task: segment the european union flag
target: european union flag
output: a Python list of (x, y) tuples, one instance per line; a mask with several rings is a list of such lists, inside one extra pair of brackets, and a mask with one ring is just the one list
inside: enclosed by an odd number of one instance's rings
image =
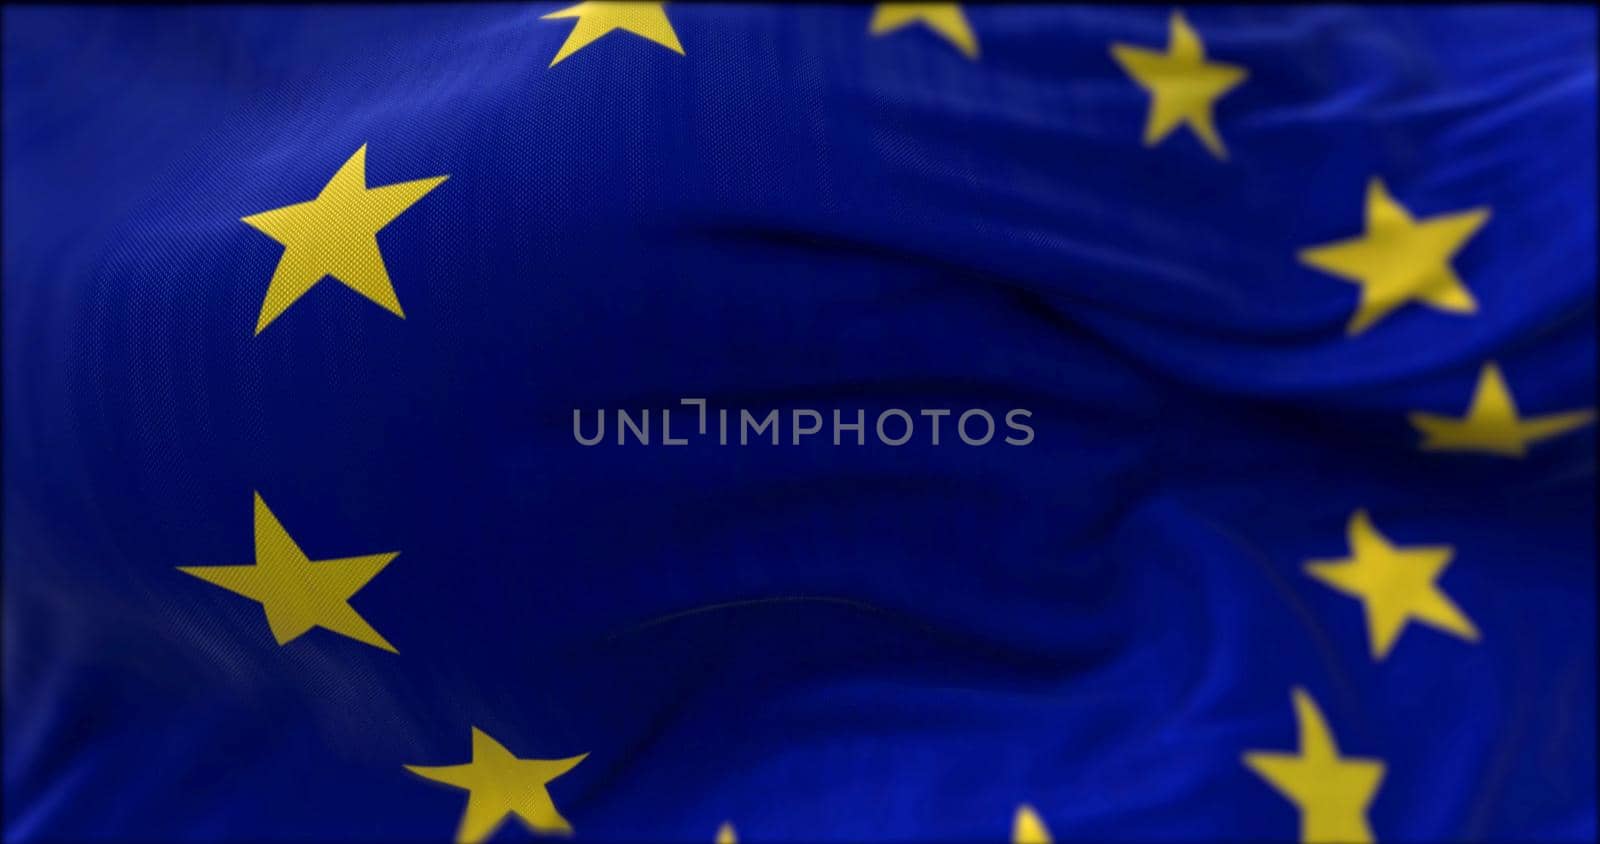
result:
[(802, 6), (584, 2), (551, 4), (150, 7), (8, 6), (4, 13), (4, 830), (7, 840), (630, 841), (1593, 840), (1596, 827), (1596, 12), (1593, 7), (1181, 8), (898, 3)]

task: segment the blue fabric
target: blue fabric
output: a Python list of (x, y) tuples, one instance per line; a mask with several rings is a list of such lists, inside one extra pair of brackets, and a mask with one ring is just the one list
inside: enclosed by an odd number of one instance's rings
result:
[[(1148, 149), (1140, 142), (1149, 100), (1108, 54), (1113, 41), (1162, 49), (1170, 9), (969, 6), (976, 62), (923, 26), (871, 37), (866, 6), (668, 5), (684, 56), (619, 31), (548, 67), (573, 22), (539, 19), (556, 4), (4, 10), (4, 828), (7, 839), (414, 839), (452, 836), (466, 797), (401, 769), (466, 762), (475, 725), (520, 757), (591, 756), (549, 788), (579, 838), (707, 841), (725, 820), (745, 839), (1005, 839), (1017, 804), (1031, 803), (1057, 839), (1293, 839), (1297, 809), (1240, 762), (1241, 753), (1297, 747), (1291, 687), (1313, 695), (1344, 752), (1388, 765), (1369, 817), (1379, 839), (1592, 839), (1596, 834), (1595, 442), (1592, 428), (1537, 444), (1523, 460), (1421, 451), (1407, 413), (1463, 414), (1483, 363), (1496, 360), (1525, 415), (1593, 406), (1595, 386), (1596, 14), (1588, 7), (1188, 9), (1209, 56), (1251, 73), (1215, 110), (1230, 158), (1216, 161), (1186, 128)], [(405, 320), (326, 279), (255, 337), (256, 314), (283, 249), (239, 218), (312, 198), (362, 143), (370, 186), (450, 174), (378, 236)], [(1481, 307), (1469, 316), (1409, 304), (1358, 337), (1345, 335), (1358, 288), (1296, 261), (1299, 249), (1360, 234), (1365, 186), (1376, 175), (1418, 218), (1488, 205), (1493, 217), (1453, 262)], [(312, 559), (401, 551), (351, 602), (399, 655), (319, 629), (279, 647), (258, 604), (177, 572), (177, 566), (251, 563), (255, 490)], [(1345, 556), (1345, 521), (1360, 507), (1394, 543), (1456, 548), (1440, 584), (1482, 632), (1478, 643), (1412, 624), (1385, 660), (1371, 658), (1361, 604), (1304, 575), (1305, 560)], [(578, 445), (572, 411), (672, 409), (676, 436), (694, 396), (717, 408), (782, 411), (784, 445)], [(870, 420), (885, 408), (1030, 409), (1031, 444), (878, 443)], [(867, 414), (866, 445), (787, 441), (794, 408)]]

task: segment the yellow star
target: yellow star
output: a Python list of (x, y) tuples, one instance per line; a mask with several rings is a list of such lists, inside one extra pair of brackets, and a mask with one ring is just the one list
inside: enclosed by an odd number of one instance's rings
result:
[(486, 840), (508, 815), (516, 815), (535, 832), (570, 834), (573, 828), (556, 809), (546, 787), (548, 783), (569, 771), (586, 758), (588, 754), (553, 760), (517, 758), (488, 734), (473, 726), (471, 763), (447, 766), (403, 766), (411, 773), (470, 792), (455, 840), (460, 844)]
[(1022, 804), (1017, 807), (1014, 817), (1012, 839), (1013, 844), (1051, 844), (1052, 840), (1050, 832), (1034, 809), (1029, 804)]
[(633, 33), (682, 55), (684, 51), (668, 18), (661, 2), (610, 2), (606, 0), (596, 0), (582, 3), (544, 15), (541, 19), (578, 18), (577, 22), (552, 61), (550, 67), (614, 30), (620, 29)]
[(179, 570), (263, 604), (270, 629), (279, 645), (284, 645), (317, 626), (394, 653), (398, 651), (364, 620), (347, 602), (399, 554), (395, 552), (321, 561), (310, 561), (271, 512), (259, 494), (254, 499), (255, 565), (197, 566), (179, 567)]
[(869, 32), (876, 36), (881, 36), (912, 24), (921, 23), (945, 39), (970, 59), (977, 59), (979, 52), (977, 40), (959, 4), (954, 2), (934, 3), (906, 3), (889, 2), (876, 4), (869, 26)]
[(1309, 561), (1304, 565), (1308, 574), (1336, 590), (1357, 597), (1365, 606), (1370, 648), (1374, 660), (1384, 660), (1410, 621), (1415, 620), (1475, 643), (1480, 635), (1470, 620), (1435, 583), (1453, 557), (1454, 549), (1449, 546), (1396, 547), (1377, 531), (1365, 510), (1357, 510), (1348, 521), (1347, 534), (1351, 557), (1342, 559)]
[(1250, 752), (1243, 754), (1243, 763), (1295, 804), (1301, 813), (1301, 842), (1371, 842), (1373, 835), (1366, 818), (1366, 812), (1386, 771), (1382, 760), (1340, 756), (1337, 746), (1314, 700), (1298, 686), (1292, 693), (1299, 731), (1300, 753)]
[(1462, 419), (1417, 411), (1409, 414), (1410, 423), (1423, 434), (1422, 451), (1471, 451), (1510, 457), (1524, 457), (1531, 444), (1563, 434), (1590, 424), (1596, 417), (1593, 409), (1574, 410), (1521, 418), (1500, 369), (1493, 361), (1483, 366), (1467, 414)]
[(241, 218), (285, 247), (261, 308), (255, 333), (259, 335), (262, 330), (324, 277), (331, 276), (396, 315), (404, 317), (378, 247), (375, 234), (448, 177), (440, 176), (367, 189), (365, 181), (366, 144), (362, 146), (331, 178), (316, 199)]
[(715, 839), (715, 844), (737, 844), (738, 840), (736, 831), (731, 822), (724, 822), (717, 831)]
[(1179, 11), (1170, 16), (1168, 49), (1164, 53), (1137, 46), (1118, 43), (1112, 45), (1111, 54), (1133, 80), (1150, 94), (1151, 100), (1143, 140), (1145, 147), (1154, 146), (1182, 125), (1188, 125), (1217, 159), (1227, 158), (1226, 149), (1214, 125), (1213, 110), (1215, 101), (1245, 80), (1248, 71), (1237, 65), (1206, 61), (1203, 42)]
[(1417, 220), (1390, 195), (1381, 179), (1373, 178), (1368, 183), (1365, 207), (1365, 233), (1359, 237), (1303, 249), (1298, 256), (1302, 263), (1361, 286), (1359, 306), (1347, 325), (1347, 335), (1357, 335), (1413, 299), (1448, 313), (1476, 313), (1477, 301), (1451, 267), (1450, 260), (1490, 218), (1490, 208), (1482, 207)]

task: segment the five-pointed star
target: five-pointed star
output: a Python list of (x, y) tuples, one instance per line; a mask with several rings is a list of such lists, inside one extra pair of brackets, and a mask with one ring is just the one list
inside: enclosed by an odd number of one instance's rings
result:
[(1389, 654), (1409, 621), (1414, 620), (1474, 642), (1480, 637), (1472, 622), (1435, 583), (1453, 557), (1454, 549), (1449, 546), (1419, 546), (1400, 548), (1390, 543), (1374, 526), (1365, 510), (1358, 510), (1348, 519), (1347, 534), (1351, 557), (1340, 559), (1308, 561), (1304, 566), (1308, 574), (1336, 590), (1358, 598), (1365, 607), (1371, 655), (1380, 662)]
[(1013, 821), (1012, 844), (1051, 844), (1052, 840), (1051, 834), (1033, 807), (1027, 804), (1017, 806)]
[(548, 783), (569, 771), (586, 758), (588, 754), (556, 760), (520, 759), (475, 725), (472, 729), (472, 759), (470, 763), (447, 766), (403, 766), (409, 771), (425, 778), (466, 790), (470, 795), (456, 835), (457, 844), (485, 841), (508, 815), (516, 815), (535, 832), (571, 834), (573, 828), (557, 810), (546, 788)]
[(970, 59), (976, 59), (979, 54), (978, 43), (959, 3), (952, 2), (932, 3), (912, 3), (888, 2), (876, 6), (869, 24), (869, 32), (877, 37), (916, 23), (921, 23), (948, 41)]
[(614, 30), (620, 29), (633, 33), (682, 55), (684, 51), (668, 18), (661, 2), (611, 2), (607, 0), (592, 0), (544, 15), (541, 19), (577, 18), (577, 22), (551, 62), (550, 67)]
[(1348, 336), (1358, 334), (1413, 299), (1445, 312), (1476, 313), (1477, 301), (1451, 267), (1451, 259), (1490, 218), (1490, 208), (1483, 207), (1439, 215), (1418, 221), (1390, 194), (1380, 178), (1369, 180), (1365, 203), (1365, 233), (1359, 237), (1303, 249), (1298, 255), (1300, 262), (1361, 286), (1359, 305), (1346, 327)]
[(1525, 456), (1530, 445), (1580, 428), (1595, 421), (1594, 409), (1574, 410), (1521, 418), (1499, 367), (1490, 361), (1482, 369), (1466, 416), (1458, 418), (1423, 412), (1409, 413), (1409, 421), (1424, 436), (1420, 448), (1426, 451), (1470, 451), (1517, 458)]
[(367, 145), (363, 145), (341, 166), (315, 199), (241, 218), (285, 247), (260, 310), (255, 333), (259, 335), (265, 327), (323, 278), (331, 276), (396, 315), (404, 317), (377, 244), (376, 233), (449, 176), (441, 176), (372, 188), (366, 187), (365, 166)]
[(1274, 787), (1299, 809), (1301, 816), (1301, 841), (1306, 842), (1370, 842), (1374, 838), (1366, 818), (1366, 812), (1384, 776), (1385, 766), (1381, 760), (1340, 756), (1335, 740), (1314, 700), (1298, 686), (1292, 693), (1298, 724), (1300, 749), (1298, 754), (1256, 751), (1244, 753), (1243, 763)]
[(279, 645), (284, 645), (317, 626), (397, 654), (397, 650), (361, 617), (347, 602), (397, 556), (397, 552), (321, 561), (310, 561), (271, 512), (259, 494), (254, 499), (255, 565), (242, 565), (178, 567), (184, 572), (263, 604), (270, 629)]
[(1119, 43), (1111, 45), (1111, 54), (1133, 80), (1150, 94), (1151, 101), (1142, 142), (1148, 147), (1157, 144), (1181, 125), (1188, 125), (1217, 159), (1225, 159), (1228, 153), (1214, 125), (1213, 110), (1215, 101), (1245, 80), (1248, 71), (1236, 65), (1206, 61), (1203, 42), (1181, 13), (1174, 11), (1170, 17), (1168, 49), (1164, 53), (1137, 46)]

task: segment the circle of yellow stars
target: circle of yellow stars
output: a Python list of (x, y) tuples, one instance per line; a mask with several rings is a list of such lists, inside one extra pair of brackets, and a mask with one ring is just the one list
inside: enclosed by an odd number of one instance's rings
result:
[[(320, 282), (330, 277), (398, 317), (405, 317), (381, 254), (377, 234), (449, 178), (441, 175), (370, 188), (366, 180), (366, 145), (341, 165), (314, 199), (242, 217), (242, 221), (279, 243), (284, 249), (266, 290), (254, 331), (258, 336)], [(1395, 197), (1381, 178), (1373, 177), (1366, 186), (1363, 231), (1345, 239), (1300, 249), (1300, 264), (1358, 287), (1358, 302), (1344, 329), (1350, 337), (1364, 334), (1407, 305), (1416, 304), (1454, 315), (1474, 315), (1480, 303), (1451, 263), (1490, 219), (1491, 209), (1483, 206), (1418, 218)], [(178, 570), (261, 604), (271, 636), (282, 647), (318, 627), (397, 655), (398, 651), (349, 602), (399, 555), (396, 551), (312, 562), (257, 493), (254, 499), (255, 562), (250, 565), (184, 566)], [(1373, 661), (1387, 660), (1413, 624), (1474, 643), (1482, 634), (1438, 583), (1456, 554), (1449, 545), (1399, 546), (1382, 534), (1367, 511), (1359, 508), (1347, 519), (1347, 557), (1309, 560), (1304, 565), (1306, 576), (1360, 603)], [(1296, 752), (1249, 750), (1242, 763), (1300, 810), (1302, 841), (1373, 841), (1366, 814), (1386, 773), (1382, 760), (1343, 756), (1319, 706), (1306, 689), (1295, 687), (1290, 698), (1299, 736)], [(1109, 56), (1150, 99), (1141, 142), (1156, 148), (1184, 128), (1218, 161), (1229, 156), (1215, 117), (1218, 101), (1249, 79), (1246, 67), (1209, 58), (1203, 38), (1179, 10), (1170, 15), (1165, 49), (1113, 42)], [(455, 838), (464, 843), (484, 841), (511, 817), (540, 834), (571, 834), (572, 827), (556, 808), (547, 785), (585, 760), (587, 753), (558, 759), (520, 758), (475, 725), (471, 729), (470, 762), (446, 765), (404, 765), (405, 771), (469, 793)], [(1418, 410), (1408, 415), (1425, 451), (1457, 451), (1520, 459), (1532, 445), (1593, 423), (1593, 408), (1522, 416), (1498, 364), (1485, 363), (1462, 416)], [(628, 33), (681, 56), (686, 54), (662, 2), (583, 2), (543, 15), (542, 20), (573, 23), (548, 65), (553, 68), (614, 32)], [(919, 27), (974, 62), (981, 56), (978, 39), (959, 3), (877, 3), (866, 28), (876, 38)], [(1046, 844), (1053, 839), (1035, 808), (1021, 803), (1013, 813), (1012, 842)], [(717, 844), (739, 841), (732, 821), (714, 832)]]

